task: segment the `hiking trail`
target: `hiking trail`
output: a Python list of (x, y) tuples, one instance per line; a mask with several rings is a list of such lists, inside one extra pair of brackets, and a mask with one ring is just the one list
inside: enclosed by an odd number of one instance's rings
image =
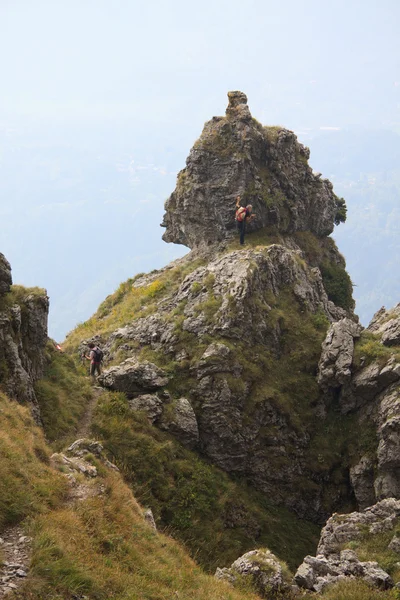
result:
[(15, 591), (21, 586), (28, 574), (31, 554), (31, 538), (25, 535), (24, 532), (20, 526), (9, 527), (1, 534), (0, 541), (0, 598), (4, 598), (10, 593)]
[(86, 438), (90, 432), (90, 429), (92, 421), (93, 413), (97, 404), (99, 398), (105, 390), (98, 386), (93, 386), (93, 393), (91, 398), (87, 404), (86, 408), (79, 427), (76, 433), (76, 439)]

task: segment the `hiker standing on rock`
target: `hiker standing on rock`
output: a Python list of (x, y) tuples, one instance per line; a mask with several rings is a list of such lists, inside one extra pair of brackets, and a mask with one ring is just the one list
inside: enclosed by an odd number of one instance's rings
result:
[(254, 219), (256, 215), (252, 211), (252, 205), (250, 204), (245, 207), (240, 206), (241, 201), (241, 197), (237, 195), (236, 202), (236, 210), (235, 217), (237, 224), (240, 237), (240, 245), (244, 245), (244, 240), (246, 228), (246, 223), (250, 223)]
[(92, 342), (88, 344), (89, 350), (90, 348), (89, 356), (85, 355), (86, 359), (90, 360), (90, 375), (94, 381), (95, 377), (96, 371), (99, 376), (101, 373), (101, 364), (103, 357), (103, 352)]

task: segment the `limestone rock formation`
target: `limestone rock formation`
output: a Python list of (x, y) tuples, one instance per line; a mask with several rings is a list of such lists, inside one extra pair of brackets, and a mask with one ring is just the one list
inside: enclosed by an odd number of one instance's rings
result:
[(159, 419), (163, 412), (163, 402), (161, 398), (155, 394), (144, 394), (131, 399), (128, 401), (130, 409), (134, 411), (142, 411), (146, 413), (151, 423), (155, 423)]
[(319, 363), (319, 368), (318, 383), (324, 389), (340, 387), (349, 381), (351, 377), (351, 366), (353, 361), (354, 347), (354, 339), (359, 338), (362, 328), (359, 324), (348, 318), (344, 318), (332, 324), (322, 346), (322, 351)]
[(40, 421), (39, 410), (33, 386), (35, 381), (42, 376), (45, 362), (45, 347), (47, 343), (47, 322), (49, 303), (45, 290), (30, 290), (17, 286), (11, 291), (11, 271), (9, 263), (0, 254), (0, 386), (10, 397), (22, 402), (30, 402), (35, 418)]
[(368, 330), (374, 333), (380, 334), (382, 343), (386, 346), (400, 346), (400, 302), (393, 309), (388, 311), (383, 307), (375, 314), (368, 328)]
[(195, 413), (189, 401), (185, 398), (180, 398), (173, 403), (172, 413), (167, 420), (163, 422), (163, 427), (169, 431), (186, 447), (193, 448), (199, 443), (199, 434), (198, 425)]
[(225, 117), (215, 117), (205, 124), (202, 134), (193, 147), (186, 162), (186, 168), (179, 173), (177, 187), (165, 204), (166, 211), (162, 225), (166, 228), (163, 240), (183, 244), (192, 248), (214, 244), (225, 239), (234, 229), (235, 198), (240, 195), (244, 204), (252, 204), (257, 217), (250, 227), (252, 231), (273, 225), (281, 232), (310, 231), (319, 236), (331, 234), (335, 222), (341, 219), (338, 212), (341, 202), (333, 193), (331, 183), (315, 174), (308, 165), (309, 149), (300, 144), (293, 132), (279, 127), (264, 127), (251, 117), (245, 93), (240, 92), (228, 92), (229, 102)]
[(251, 550), (239, 558), (232, 564), (230, 568), (217, 568), (215, 576), (218, 579), (227, 581), (233, 585), (244, 580), (253, 590), (263, 598), (270, 598), (276, 594), (283, 594), (289, 591), (290, 587), (290, 582), (286, 566), (281, 563), (274, 554), (267, 550)]
[(98, 379), (103, 386), (111, 390), (125, 392), (128, 398), (132, 398), (137, 395), (156, 390), (166, 385), (168, 380), (164, 372), (155, 365), (147, 361), (140, 363), (134, 358), (129, 358), (119, 365), (105, 370)]
[[(357, 549), (362, 549), (363, 541), (386, 532), (393, 532), (393, 536), (388, 548), (398, 554), (399, 548), (395, 531), (398, 526), (400, 517), (400, 500), (388, 499), (380, 502), (362, 512), (355, 512), (345, 515), (334, 514), (328, 521), (322, 531), (316, 557), (307, 556), (295, 575), (295, 583), (301, 587), (319, 592), (329, 585), (343, 578), (361, 578), (373, 585), (382, 589), (393, 587), (393, 580), (385, 570), (375, 561), (360, 561), (357, 554)], [(348, 549), (349, 544), (356, 549)]]
[(10, 264), (2, 253), (0, 253), (0, 295), (5, 293), (9, 291), (12, 283), (11, 270)]
[[(359, 325), (347, 319), (340, 320), (332, 325), (324, 342), (319, 367), (318, 381), (321, 387), (326, 392), (325, 401), (332, 404), (332, 396), (341, 414), (356, 415), (357, 428), (362, 436), (367, 432), (370, 439), (368, 451), (359, 457), (357, 462), (353, 461), (350, 471), (350, 479), (358, 505), (362, 509), (372, 505), (378, 500), (391, 497), (400, 498), (400, 479), (398, 475), (400, 467), (400, 410), (399, 406), (400, 374), (400, 364), (399, 343), (396, 332), (400, 329), (400, 305), (389, 311), (383, 308), (377, 312), (367, 330), (362, 334)], [(365, 355), (361, 355), (357, 364), (354, 360), (354, 341), (360, 337), (361, 348), (365, 347)]]

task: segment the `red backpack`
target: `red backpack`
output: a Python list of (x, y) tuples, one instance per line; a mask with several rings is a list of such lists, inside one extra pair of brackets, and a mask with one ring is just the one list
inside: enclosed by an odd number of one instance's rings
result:
[(236, 221), (241, 222), (245, 220), (247, 213), (247, 209), (244, 207), (239, 207), (236, 212), (235, 215), (235, 217)]

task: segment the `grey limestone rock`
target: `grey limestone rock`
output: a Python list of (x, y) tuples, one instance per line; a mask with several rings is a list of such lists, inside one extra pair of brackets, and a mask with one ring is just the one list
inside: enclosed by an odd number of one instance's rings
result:
[(391, 346), (400, 345), (400, 302), (391, 310), (387, 310), (383, 307), (375, 314), (368, 328), (368, 330), (381, 335), (382, 345)]
[(319, 363), (319, 367), (318, 382), (322, 389), (334, 388), (338, 388), (350, 381), (354, 349), (354, 339), (358, 339), (362, 330), (361, 325), (346, 317), (332, 324), (323, 343), (321, 357)]
[(136, 397), (128, 401), (130, 408), (135, 411), (141, 411), (145, 412), (151, 423), (155, 422), (159, 419), (162, 414), (163, 410), (163, 401), (157, 395), (153, 394), (145, 394)]
[(344, 578), (362, 578), (370, 584), (381, 589), (387, 589), (393, 587), (393, 581), (389, 575), (378, 563), (369, 561), (364, 562), (360, 561), (355, 551), (348, 549), (342, 549), (345, 544), (361, 539), (367, 529), (371, 537), (383, 531), (393, 530), (400, 516), (400, 501), (393, 499), (387, 499), (376, 504), (361, 512), (355, 512), (345, 515), (334, 514), (328, 521), (322, 531), (316, 557), (306, 556), (295, 575), (294, 581), (299, 587), (314, 591), (319, 593), (328, 586)]
[(169, 420), (163, 422), (163, 427), (169, 430), (185, 447), (193, 448), (199, 443), (199, 434), (198, 425), (195, 413), (189, 401), (185, 398), (180, 398), (173, 403), (172, 415), (167, 419)]
[(235, 226), (233, 217), (236, 197), (241, 194), (243, 202), (252, 204), (257, 217), (249, 227), (252, 231), (274, 224), (282, 233), (309, 230), (320, 236), (327, 235), (332, 232), (337, 211), (337, 198), (333, 192), (331, 183), (315, 175), (308, 165), (309, 150), (298, 142), (294, 133), (283, 128), (273, 128), (263, 127), (251, 117), (245, 93), (236, 91), (228, 93), (229, 102), (225, 117), (215, 117), (205, 124), (202, 134), (192, 149), (186, 163), (186, 168), (179, 173), (176, 188), (166, 203), (162, 226), (166, 228), (163, 239), (168, 242), (183, 244), (192, 248), (205, 247), (222, 241), (231, 234)]
[(375, 464), (371, 457), (365, 454), (358, 463), (350, 468), (350, 480), (360, 509), (364, 509), (369, 506), (373, 505), (376, 501), (376, 497), (374, 489), (375, 468)]
[(8, 292), (12, 283), (11, 268), (10, 264), (2, 253), (0, 253), (0, 295)]
[(231, 568), (218, 568), (214, 576), (218, 579), (227, 581), (233, 585), (239, 580), (243, 580), (248, 581), (249, 585), (263, 598), (270, 598), (272, 594), (289, 592), (290, 586), (288, 578), (282, 565), (273, 553), (268, 550), (261, 549), (249, 551), (232, 563)]
[(144, 511), (144, 518), (145, 520), (150, 526), (153, 530), (157, 531), (157, 529), (155, 521), (152, 510), (149, 508)]
[(42, 376), (45, 365), (45, 348), (48, 340), (47, 333), (47, 322), (49, 303), (45, 290), (43, 294), (31, 293), (27, 288), (25, 295), (19, 294), (18, 303), (0, 308), (0, 384), (9, 397), (13, 398), (22, 403), (29, 402), (34, 419), (40, 424), (40, 413), (34, 389), (34, 383)]
[(125, 392), (128, 398), (132, 398), (143, 393), (155, 391), (168, 383), (168, 379), (163, 371), (153, 363), (146, 361), (140, 363), (136, 358), (129, 358), (124, 361), (118, 366), (111, 367), (103, 372), (98, 379), (100, 385), (111, 390)]

